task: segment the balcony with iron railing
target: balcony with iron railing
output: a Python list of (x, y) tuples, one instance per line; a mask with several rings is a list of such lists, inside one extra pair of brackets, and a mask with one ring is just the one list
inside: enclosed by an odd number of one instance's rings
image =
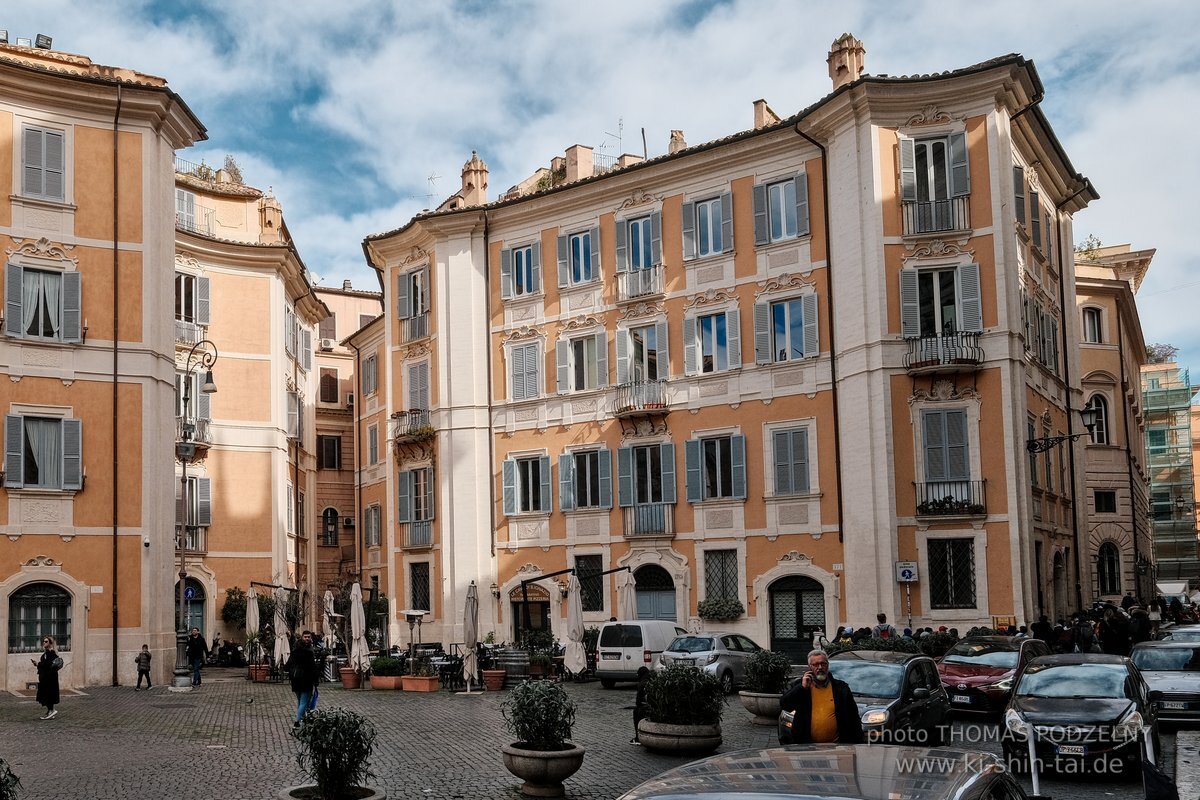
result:
[(431, 520), (424, 520), (401, 524), (402, 530), (402, 546), (406, 549), (426, 549), (432, 547), (433, 541)]
[(177, 319), (175, 322), (175, 343), (189, 347), (196, 344), (204, 338), (204, 329), (196, 323)]
[(662, 295), (664, 291), (663, 284), (663, 269), (660, 264), (646, 268), (632, 269), (619, 274), (618, 291), (618, 302), (630, 302), (649, 297)]
[(207, 527), (193, 525), (183, 526), (177, 524), (175, 528), (176, 545), (176, 551), (188, 554), (205, 554), (207, 550)]
[(969, 195), (962, 195), (946, 199), (927, 201), (907, 200), (903, 201), (903, 230), (905, 236), (954, 231), (970, 230), (969, 210)]
[(666, 380), (653, 380), (651, 381), (633, 381), (617, 385), (615, 416), (619, 418), (638, 416), (653, 416), (669, 413)]
[(987, 515), (986, 504), (986, 480), (950, 480), (952, 481), (914, 482), (917, 517), (956, 517), (983, 516)]
[(675, 532), (674, 525), (673, 504), (661, 503), (645, 503), (624, 508), (624, 534), (626, 538), (673, 537)]
[(429, 336), (429, 312), (423, 312), (400, 321), (400, 330), (401, 342), (406, 343)]
[(432, 438), (436, 432), (432, 425), (430, 410), (411, 410), (396, 412), (391, 419), (391, 433), (390, 438), (397, 444), (426, 441)]
[[(182, 417), (176, 417), (176, 441), (180, 442), (189, 440), (201, 448), (206, 448), (212, 444), (211, 420), (203, 418), (186, 419)], [(184, 428), (191, 425), (190, 432)]]
[(939, 334), (910, 338), (906, 339), (907, 351), (904, 361), (904, 365), (909, 374), (919, 374), (929, 372), (960, 372), (977, 370), (984, 360), (984, 353), (979, 344), (980, 333), (976, 332), (950, 332)]
[(176, 227), (183, 230), (208, 236), (213, 235), (213, 217), (215, 213), (215, 209), (196, 204), (194, 214), (190, 216), (176, 212)]

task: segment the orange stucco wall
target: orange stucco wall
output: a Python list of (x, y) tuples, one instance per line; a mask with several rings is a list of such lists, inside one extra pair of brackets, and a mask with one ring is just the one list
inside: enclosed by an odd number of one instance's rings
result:
[(3, 192), (4, 198), (0, 202), (0, 225), (7, 227), (12, 225), (12, 206), (7, 196), (13, 184), (13, 159), (15, 151), (15, 145), (13, 133), (13, 114), (6, 111), (0, 111), (0, 186), (5, 187)]
[[(77, 124), (74, 128), (74, 195), (76, 207), (75, 230), (79, 237), (112, 241), (113, 235), (113, 139), (111, 131)], [(143, 158), (141, 134), (123, 131), (119, 136), (118, 159), (121, 179), (119, 186), (119, 237), (122, 242), (142, 242), (142, 180)]]

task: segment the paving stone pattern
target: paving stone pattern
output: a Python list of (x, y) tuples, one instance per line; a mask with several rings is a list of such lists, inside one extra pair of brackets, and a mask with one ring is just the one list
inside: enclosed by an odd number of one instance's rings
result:
[[(203, 686), (190, 693), (172, 693), (161, 687), (135, 693), (130, 687), (88, 689), (86, 696), (65, 697), (56, 720), (40, 721), (41, 708), (30, 700), (10, 695), (0, 696), (0, 754), (23, 780), (22, 800), (120, 800), (162, 797), (174, 800), (249, 800), (275, 797), (280, 788), (302, 782), (291, 732), (295, 698), (286, 686), (247, 682), (240, 671), (208, 670)], [(344, 706), (371, 718), (380, 733), (371, 765), (377, 776), (372, 783), (386, 789), (389, 798), (517, 800), (519, 781), (504, 770), (499, 747), (510, 740), (499, 707), (507, 692), (482, 693), (476, 696), (344, 690), (337, 684), (322, 684), (319, 707)], [(581, 770), (567, 782), (567, 797), (612, 799), (640, 782), (687, 760), (652, 754), (627, 742), (632, 734), (633, 685), (606, 692), (596, 683), (566, 685), (579, 707), (574, 739), (588, 750)], [(775, 745), (775, 729), (755, 726), (733, 696), (723, 718), (724, 750)], [(1140, 784), (1078, 786), (1056, 781), (1054, 797), (1140, 798)]]

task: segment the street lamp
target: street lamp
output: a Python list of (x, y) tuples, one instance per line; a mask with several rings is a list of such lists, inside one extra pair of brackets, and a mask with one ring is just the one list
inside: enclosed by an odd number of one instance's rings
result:
[(1097, 423), (1099, 414), (1096, 408), (1090, 405), (1081, 409), (1080, 413), (1086, 431), (1076, 434), (1035, 438), (1027, 441), (1027, 450), (1031, 453), (1040, 453), (1045, 452), (1067, 441), (1073, 441), (1084, 436), (1090, 436)]
[(190, 505), (188, 481), (188, 467), (196, 452), (195, 429), (191, 407), (191, 394), (192, 374), (197, 369), (204, 369), (204, 379), (199, 391), (207, 395), (217, 391), (212, 372), (212, 368), (218, 357), (218, 350), (210, 340), (202, 339), (192, 346), (185, 361), (185, 376), (183, 382), (183, 401), (180, 436), (174, 451), (182, 464), (181, 489), (182, 493), (183, 515), (180, 525), (182, 529), (176, 536), (176, 545), (180, 558), (178, 598), (177, 645), (176, 663), (174, 674), (174, 688), (187, 690), (191, 686), (190, 672), (186, 654), (188, 631), (185, 598), (185, 591), (187, 574), (186, 559), (189, 548), (188, 538)]

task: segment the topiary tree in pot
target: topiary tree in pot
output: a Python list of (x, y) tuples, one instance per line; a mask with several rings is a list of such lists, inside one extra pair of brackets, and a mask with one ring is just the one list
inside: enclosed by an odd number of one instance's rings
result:
[(369, 767), (369, 761), (377, 734), (373, 725), (365, 718), (348, 709), (336, 708), (308, 712), (300, 726), (291, 733), (299, 743), (298, 762), (302, 769), (316, 784), (285, 789), (278, 797), (302, 800), (383, 800), (386, 796), (382, 790), (364, 786), (364, 782), (374, 776)]
[(502, 706), (502, 712), (507, 726), (517, 741), (502, 748), (503, 763), (510, 772), (524, 781), (520, 790), (529, 797), (561, 797), (564, 793), (563, 782), (581, 767), (585, 752), (584, 748), (569, 741), (575, 720), (576, 706), (561, 684), (547, 681), (526, 681), (514, 688)]
[(746, 660), (743, 688), (739, 695), (742, 704), (753, 715), (752, 724), (767, 726), (776, 725), (780, 709), (780, 699), (792, 666), (790, 658), (783, 653), (767, 650), (757, 650)]
[(651, 751), (685, 754), (703, 754), (713, 752), (722, 742), (720, 719), (726, 700), (720, 680), (704, 671), (682, 666), (672, 666), (647, 677), (643, 690), (646, 715), (638, 724), (638, 738), (642, 745)]

